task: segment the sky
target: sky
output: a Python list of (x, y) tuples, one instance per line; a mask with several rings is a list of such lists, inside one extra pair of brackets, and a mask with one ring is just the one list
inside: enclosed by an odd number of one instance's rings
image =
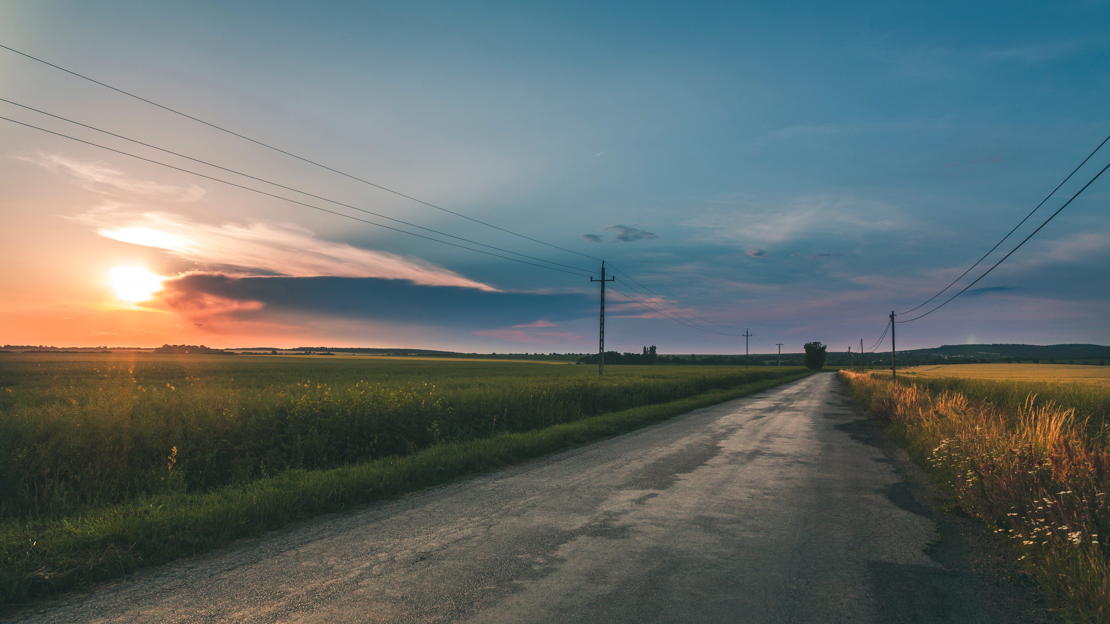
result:
[[(661, 353), (744, 353), (747, 330), (752, 353), (799, 352), (805, 342), (820, 341), (837, 351), (875, 347), (893, 310), (899, 349), (970, 343), (1110, 343), (1110, 174), (1098, 179), (1004, 263), (951, 303), (915, 321), (956, 289), (915, 310), (988, 252), (1110, 134), (1110, 1), (1038, 2), (823, 3), (819, 2), (344, 3), (3, 0), (0, 4), (0, 44), (259, 142), (246, 140), (0, 48), (0, 299), (0, 344), (75, 346), (334, 346), (403, 347), (476, 352), (594, 352), (597, 344), (601, 260), (607, 267), (605, 349), (630, 352), (655, 344)], [(956, 288), (964, 287), (1039, 226), (1110, 162), (1109, 143)]]

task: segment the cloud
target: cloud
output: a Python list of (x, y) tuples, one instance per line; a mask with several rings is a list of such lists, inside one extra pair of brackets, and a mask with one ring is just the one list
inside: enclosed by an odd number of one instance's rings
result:
[(1019, 290), (1017, 287), (1008, 285), (1004, 285), (1000, 286), (996, 286), (976, 288), (968, 290), (965, 294), (969, 296), (979, 296), (993, 293), (1014, 291)]
[(810, 124), (798, 124), (773, 131), (766, 135), (762, 139), (779, 139), (786, 140), (798, 138), (856, 136), (869, 133), (878, 133), (919, 129), (923, 127), (923, 123), (919, 121), (869, 121), (861, 122)]
[(764, 258), (768, 257), (768, 253), (763, 250), (753, 248), (746, 251), (746, 255), (753, 258)]
[(516, 331), (545, 330), (561, 321), (593, 316), (596, 304), (591, 295), (574, 293), (544, 294), (482, 290), (467, 287), (417, 284), (409, 281), (377, 278), (314, 277), (272, 277), (233, 275), (209, 272), (195, 272), (167, 279), (154, 301), (144, 304), (148, 308), (167, 309), (180, 313), (190, 321), (216, 325), (266, 319), (278, 314), (317, 318), (321, 316), (458, 328), (469, 331), (511, 328)]
[(191, 185), (186, 187), (171, 185), (145, 180), (137, 180), (101, 162), (83, 162), (67, 158), (60, 155), (38, 154), (33, 156), (20, 156), (20, 160), (38, 165), (54, 173), (65, 173), (83, 182), (86, 189), (101, 193), (123, 192), (127, 194), (175, 202), (191, 202), (203, 199), (206, 192), (202, 187)]
[(583, 339), (582, 335), (572, 332), (543, 332), (531, 333), (523, 330), (507, 329), (497, 329), (495, 330), (478, 330), (471, 333), (475, 335), (500, 339), (515, 343), (532, 344), (578, 342)]
[(355, 247), (349, 244), (318, 240), (312, 231), (299, 225), (263, 222), (210, 224), (200, 223), (179, 215), (161, 212), (125, 213), (113, 210), (99, 210), (80, 215), (75, 220), (95, 228), (101, 236), (133, 244), (161, 249), (176, 257), (203, 265), (222, 267), (232, 273), (296, 277), (313, 277), (324, 276), (405, 280), (427, 286), (451, 286), (493, 291), (497, 289), (420, 259)]
[(914, 227), (914, 222), (897, 207), (883, 202), (825, 195), (813, 195), (775, 201), (731, 198), (710, 201), (701, 210), (700, 214), (687, 221), (685, 225), (705, 231), (704, 239), (733, 246), (775, 245), (808, 237), (819, 238), (835, 237), (857, 239), (876, 231), (892, 231)]
[(994, 163), (1003, 161), (1003, 156), (996, 156), (991, 158), (982, 158), (973, 160), (963, 163), (958, 162), (945, 165), (945, 169), (963, 166), (969, 166), (984, 163)]
[(658, 239), (657, 235), (653, 233), (635, 228), (621, 225), (614, 225), (603, 229), (607, 231), (612, 231), (617, 232), (614, 240), (621, 242), (631, 242), (643, 240), (651, 240)]
[[(654, 240), (659, 238), (656, 234), (630, 226), (616, 224), (602, 229), (604, 230), (616, 233), (610, 242), (614, 243), (619, 242), (633, 242), (645, 240)], [(596, 234), (582, 234), (582, 238), (588, 241), (598, 243), (605, 242), (604, 237)]]
[(538, 320), (531, 323), (514, 325), (513, 328), (542, 328), (553, 327), (557, 326), (557, 324), (544, 320)]

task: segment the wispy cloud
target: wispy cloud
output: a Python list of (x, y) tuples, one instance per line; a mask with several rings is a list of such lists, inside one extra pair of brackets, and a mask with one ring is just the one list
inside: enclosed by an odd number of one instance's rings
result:
[(517, 329), (498, 329), (494, 330), (479, 330), (472, 332), (474, 335), (499, 339), (520, 344), (550, 344), (572, 342), (570, 343), (580, 342), (583, 337), (575, 332), (533, 332)]
[[(617, 243), (620, 242), (634, 242), (646, 240), (654, 240), (659, 238), (657, 235), (651, 232), (634, 227), (617, 224), (604, 228), (602, 231), (615, 232), (615, 234), (609, 242)], [(600, 235), (584, 233), (581, 237), (588, 241), (598, 243), (606, 242), (604, 237)]]
[(1016, 63), (1028, 65), (1038, 65), (1080, 54), (1091, 47), (1091, 42), (1077, 41), (1047, 42), (1030, 46), (988, 47), (984, 46), (964, 47), (923, 46), (909, 47), (888, 41), (875, 42), (859, 45), (856, 49), (860, 55), (888, 66), (896, 76), (918, 80), (939, 80), (968, 77), (979, 71), (992, 69), (999, 65)]
[(19, 156), (20, 160), (38, 165), (54, 173), (66, 174), (82, 182), (86, 189), (105, 194), (135, 196), (158, 199), (163, 201), (186, 202), (198, 201), (204, 198), (206, 190), (196, 185), (184, 186), (170, 185), (147, 180), (136, 179), (102, 162), (83, 162), (56, 154), (37, 154), (32, 156)]
[(164, 212), (131, 213), (114, 210), (96, 210), (73, 219), (94, 228), (101, 236), (133, 244), (160, 249), (176, 257), (206, 266), (216, 266), (237, 274), (300, 277), (317, 277), (322, 276), (397, 279), (428, 286), (451, 286), (491, 291), (496, 289), (420, 259), (318, 239), (311, 230), (295, 224), (262, 222), (209, 224), (197, 222), (183, 216)]
[(516, 328), (545, 328), (556, 327), (557, 324), (544, 320), (538, 320), (531, 323), (514, 325), (511, 327)]
[(1019, 289), (1016, 286), (1003, 285), (999, 286), (994, 286), (969, 289), (965, 294), (968, 296), (980, 296), (994, 293), (1014, 291)]
[(765, 258), (770, 255), (765, 251), (760, 249), (751, 248), (746, 251), (746, 255), (753, 258)]
[(835, 236), (856, 238), (877, 231), (888, 231), (913, 227), (913, 222), (900, 208), (883, 202), (825, 195), (799, 197), (778, 201), (768, 200), (730, 199), (710, 201), (702, 210), (701, 214), (687, 221), (686, 225), (703, 230), (705, 239), (732, 245), (775, 245), (809, 236), (827, 237)]
[(965, 166), (970, 166), (985, 163), (991, 163), (1000, 162), (1004, 160), (1002, 156), (996, 156), (991, 158), (983, 158), (971, 160), (972, 161), (951, 163), (945, 166), (946, 169), (951, 168)]
[(833, 137), (855, 136), (868, 133), (885, 132), (919, 129), (923, 127), (923, 123), (919, 121), (878, 121), (808, 124), (799, 124), (773, 131), (763, 137), (767, 139), (790, 139), (828, 136)]

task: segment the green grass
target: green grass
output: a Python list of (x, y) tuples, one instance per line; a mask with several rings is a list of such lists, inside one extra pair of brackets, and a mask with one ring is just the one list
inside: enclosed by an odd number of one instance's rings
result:
[[(53, 477), (66, 497), (0, 520), (0, 605), (10, 608), (150, 565), (197, 553), (313, 515), (348, 508), (507, 465), (631, 429), (806, 376), (800, 369), (753, 369), (690, 370), (661, 367), (613, 367), (603, 380), (579, 366), (444, 362), (376, 363), (361, 360), (289, 363), (273, 362), (259, 368), (220, 356), (137, 357), (126, 362), (84, 356), (27, 358), (0, 368), (0, 393), (10, 395), (0, 409), (0, 434), (11, 449), (58, 459), (31, 465), (70, 466), (69, 483), (52, 471), (39, 476), (46, 484)], [(227, 480), (210, 482), (189, 476), (221, 462), (203, 453), (231, 455), (230, 466), (254, 466), (253, 470), (223, 472)], [(114, 477), (128, 487), (115, 486), (112, 501), (105, 496), (77, 497), (87, 481), (112, 483)], [(145, 443), (153, 456), (130, 464), (120, 460), (121, 447), (129, 444), (132, 455)], [(345, 455), (335, 447), (371, 449), (364, 457)], [(9, 479), (20, 476), (18, 462), (9, 462)], [(167, 441), (179, 440), (176, 454), (165, 450)], [(240, 442), (253, 437), (254, 445), (237, 447), (228, 437)], [(24, 435), (11, 444), (10, 432)]]

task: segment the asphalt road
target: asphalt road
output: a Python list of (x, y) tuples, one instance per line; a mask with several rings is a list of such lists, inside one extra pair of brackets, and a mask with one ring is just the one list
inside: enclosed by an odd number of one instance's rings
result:
[(329, 516), (237, 545), (222, 552), (144, 572), (90, 594), (68, 597), (17, 619), (33, 622), (807, 622), (984, 622), (1043, 621), (1014, 615), (1014, 591), (931, 558), (939, 537), (933, 514), (902, 478), (890, 453), (875, 442), (874, 434), (831, 374), (820, 374), (749, 397), (693, 412), (665, 423), (500, 472), (433, 489), (351, 513)]

